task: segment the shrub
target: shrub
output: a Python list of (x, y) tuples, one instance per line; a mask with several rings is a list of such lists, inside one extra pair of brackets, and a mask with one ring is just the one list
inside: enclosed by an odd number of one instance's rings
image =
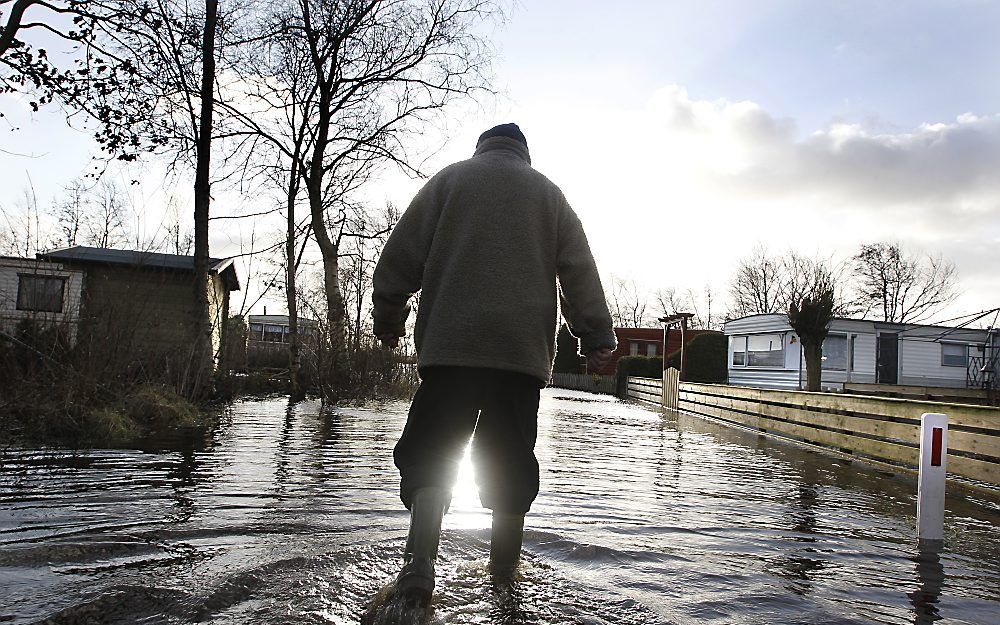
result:
[(662, 358), (658, 357), (636, 356), (628, 356), (618, 359), (616, 375), (621, 379), (628, 377), (635, 377), (662, 378), (662, 371), (663, 363)]
[[(684, 381), (707, 383), (718, 383), (725, 382), (727, 378), (727, 366), (728, 344), (727, 338), (722, 334), (710, 333), (696, 335), (686, 346), (686, 367)], [(680, 369), (680, 350), (676, 350), (668, 356), (668, 366)]]
[(553, 371), (557, 373), (572, 373), (577, 374), (581, 372), (581, 358), (579, 354), (579, 340), (571, 334), (566, 324), (562, 324), (557, 335), (556, 353), (554, 363)]
[(123, 402), (123, 411), (126, 416), (135, 423), (154, 428), (194, 425), (198, 423), (200, 414), (197, 408), (187, 400), (168, 387), (151, 385), (140, 387), (125, 398)]

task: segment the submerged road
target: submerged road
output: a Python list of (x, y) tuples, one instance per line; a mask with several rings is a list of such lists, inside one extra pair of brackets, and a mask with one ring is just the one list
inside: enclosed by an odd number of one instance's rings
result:
[[(537, 451), (542, 468), (542, 491), (527, 521), (522, 579), (514, 588), (492, 588), (487, 573), (489, 515), (478, 506), (470, 466), (464, 465), (444, 530), (433, 623), (480, 624), (931, 624), (1000, 624), (1000, 509), (991, 502), (952, 498), (948, 505), (945, 549), (921, 552), (914, 542), (914, 485), (814, 452), (680, 414), (665, 414), (608, 397), (558, 389), (543, 390)], [(397, 479), (390, 452), (405, 418), (406, 403), (326, 411), (309, 402), (290, 408), (282, 398), (234, 403), (214, 431), (148, 443), (146, 450), (96, 450), (72, 454), (50, 450), (5, 450), (0, 459), (0, 623), (357, 623), (366, 602), (397, 570), (408, 519), (396, 496)]]

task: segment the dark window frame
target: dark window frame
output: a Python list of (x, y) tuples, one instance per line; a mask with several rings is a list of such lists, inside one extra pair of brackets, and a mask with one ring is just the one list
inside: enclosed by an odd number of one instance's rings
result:
[[(943, 341), (941, 341), (941, 366), (945, 367), (968, 368), (969, 364), (969, 345), (966, 343)], [(964, 348), (964, 362), (960, 364), (958, 363), (952, 363), (946, 362), (945, 346), (951, 346)]]
[[(18, 289), (16, 303), (16, 309), (22, 311), (35, 312), (60, 313), (64, 312), (67, 276), (62, 276), (32, 273), (18, 273)], [(25, 288), (26, 280), (59, 281), (58, 307), (54, 308), (50, 307), (40, 307), (36, 301), (27, 301), (38, 297), (39, 291), (36, 287), (30, 290)]]
[(842, 332), (830, 332), (824, 341), (823, 347), (826, 343), (826, 340), (831, 338), (844, 340), (844, 367), (827, 366), (829, 355), (821, 348), (822, 359), (821, 362), (821, 369), (825, 371), (845, 372), (851, 369), (850, 334)]

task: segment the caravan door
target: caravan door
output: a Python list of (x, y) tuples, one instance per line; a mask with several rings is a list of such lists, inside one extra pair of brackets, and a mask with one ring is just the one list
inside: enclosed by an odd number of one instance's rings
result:
[(876, 382), (880, 384), (898, 384), (899, 349), (899, 342), (897, 333), (879, 333), (877, 341)]

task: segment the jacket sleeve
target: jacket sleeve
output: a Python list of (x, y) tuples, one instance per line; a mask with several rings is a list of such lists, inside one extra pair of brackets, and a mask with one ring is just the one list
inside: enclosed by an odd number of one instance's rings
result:
[(421, 287), (424, 267), (431, 244), (440, 208), (436, 204), (433, 190), (429, 181), (418, 193), (393, 229), (383, 249), (373, 275), (373, 332), (376, 336), (391, 334), (401, 337), (405, 335), (405, 324), (410, 312), (409, 300)]
[(614, 349), (617, 345), (611, 317), (596, 265), (580, 220), (568, 204), (564, 204), (560, 216), (557, 246), (557, 272), (560, 288), (560, 296), (562, 312), (568, 323), (571, 333), (581, 340), (581, 352), (585, 355), (602, 348)]

